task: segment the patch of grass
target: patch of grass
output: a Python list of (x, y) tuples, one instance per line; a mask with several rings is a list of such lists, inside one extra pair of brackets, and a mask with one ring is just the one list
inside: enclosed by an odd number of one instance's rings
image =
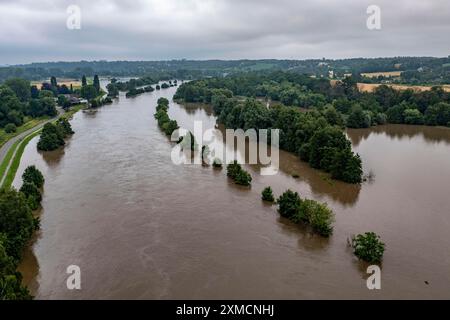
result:
[(14, 154), (14, 152), (19, 144), (22, 140), (19, 140), (15, 142), (8, 151), (3, 161), (0, 165), (0, 179), (2, 178), (6, 170), (11, 159)]
[(17, 128), (15, 132), (11, 133), (6, 133), (4, 129), (0, 129), (0, 147), (2, 147), (7, 141), (16, 136), (32, 128), (49, 119), (49, 117), (42, 117), (38, 118), (35, 118), (27, 121), (22, 125), (18, 127)]
[[(26, 137), (21, 141), (19, 146), (18, 146), (10, 167), (8, 173), (7, 171), (5, 179), (2, 186), (3, 187), (7, 187), (7, 188), (11, 186), (14, 179), (17, 171), (20, 164), (21, 157), (27, 144), (29, 143), (29, 141), (35, 137), (40, 134), (42, 129), (39, 129)], [(17, 148), (13, 148), (14, 150)]]
[(76, 105), (70, 108), (71, 109), (67, 111), (59, 118), (63, 118), (68, 120), (72, 118), (75, 113), (83, 109), (86, 109), (87, 107), (87, 105), (83, 104), (78, 104), (80, 105)]

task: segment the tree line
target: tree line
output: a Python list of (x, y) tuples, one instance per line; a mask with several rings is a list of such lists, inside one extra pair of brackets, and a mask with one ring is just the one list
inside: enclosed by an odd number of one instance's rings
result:
[[(362, 165), (360, 157), (352, 151), (351, 144), (340, 127), (334, 123), (330, 123), (320, 110), (313, 110), (309, 112), (303, 112), (297, 107), (290, 107), (280, 104), (268, 108), (261, 102), (253, 98), (243, 98), (236, 96), (229, 86), (220, 89), (220, 82), (228, 79), (211, 79), (210, 81), (202, 80), (181, 84), (174, 98), (186, 101), (204, 102), (211, 103), (219, 122), (224, 124), (227, 128), (256, 129), (280, 129), (280, 148), (298, 154), (302, 160), (306, 161), (314, 168), (320, 169), (330, 173), (332, 178), (351, 183), (358, 183), (362, 181)], [(238, 93), (245, 91), (238, 89)]]
[(39, 219), (33, 215), (33, 210), (36, 210), (40, 205), (41, 197), (41, 191), (45, 180), (41, 172), (34, 166), (27, 167), (22, 176), (22, 185), (19, 192), (12, 188), (0, 188), (0, 300), (15, 300), (32, 299), (30, 293), (26, 287), (22, 285), (22, 276), (16, 269), (20, 261), (23, 249), (28, 243), (32, 236), (33, 232), (39, 228)]
[(23, 79), (15, 78), (6, 81), (4, 84), (0, 85), (0, 127), (5, 129), (8, 132), (14, 132), (18, 126), (21, 126), (28, 118), (32, 118), (44, 116), (55, 116), (57, 113), (56, 108), (56, 104), (53, 91), (44, 89), (40, 90), (35, 86), (31, 86), (29, 81)]
[(280, 72), (255, 72), (205, 80), (197, 82), (195, 86), (185, 86), (177, 95), (189, 102), (203, 102), (210, 103), (213, 89), (226, 89), (231, 91), (234, 95), (241, 96), (263, 98), (283, 104), (309, 110), (313, 109), (319, 111), (331, 122), (336, 125), (354, 128), (364, 128), (380, 124), (391, 123), (420, 124), (450, 126), (450, 93), (445, 91), (440, 87), (434, 87), (428, 91), (416, 92), (410, 89), (400, 91), (385, 85), (378, 86), (373, 92), (362, 92), (358, 90), (355, 78), (349, 77), (331, 84), (328, 79), (315, 79), (305, 75), (278, 71)]

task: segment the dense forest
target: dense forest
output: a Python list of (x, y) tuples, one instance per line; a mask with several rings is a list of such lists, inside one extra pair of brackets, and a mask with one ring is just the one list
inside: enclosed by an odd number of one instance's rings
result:
[(450, 83), (450, 57), (437, 58), (433, 57), (392, 57), (390, 58), (363, 58), (339, 59), (280, 60), (271, 59), (257, 60), (206, 60), (202, 61), (192, 60), (148, 61), (91, 61), (34, 63), (22, 65), (0, 67), (0, 81), (18, 77), (33, 80), (40, 80), (55, 76), (61, 78), (70, 78), (79, 79), (84, 75), (91, 77), (97, 74), (101, 76), (145, 76), (151, 74), (159, 78), (198, 79), (203, 77), (220, 76), (242, 72), (283, 70), (312, 76), (329, 78), (331, 73), (333, 78), (341, 79), (347, 74), (358, 76), (362, 73), (397, 71), (402, 72), (398, 80), (387, 77), (361, 79), (361, 81), (369, 82), (389, 80), (395, 82), (410, 84), (439, 84)]

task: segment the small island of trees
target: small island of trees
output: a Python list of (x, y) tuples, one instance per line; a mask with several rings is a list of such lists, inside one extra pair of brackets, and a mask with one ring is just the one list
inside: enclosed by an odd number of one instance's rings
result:
[(56, 121), (56, 124), (50, 123), (45, 124), (42, 130), (37, 146), (38, 150), (45, 151), (50, 151), (55, 150), (61, 146), (63, 146), (65, 143), (64, 139), (68, 136), (74, 133), (68, 120), (64, 118), (61, 118)]

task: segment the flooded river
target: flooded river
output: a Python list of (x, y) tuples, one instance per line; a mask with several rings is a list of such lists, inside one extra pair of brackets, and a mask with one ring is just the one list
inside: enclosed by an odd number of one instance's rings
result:
[[(402, 298), (450, 298), (450, 129), (392, 125), (347, 132), (354, 148), (362, 157), (365, 172), (371, 174), (370, 180), (359, 186), (330, 181), (319, 171), (312, 169), (292, 154), (280, 152), (280, 172), (274, 176), (261, 176), (255, 166), (245, 166), (253, 176), (252, 189), (240, 188), (227, 179), (225, 169), (219, 171), (197, 165), (174, 165), (169, 157), (173, 144), (160, 130), (153, 116), (157, 99), (162, 96), (171, 99), (177, 88), (171, 88), (127, 99), (123, 96), (111, 105), (102, 107), (95, 114), (77, 113), (71, 122), (75, 133), (62, 150), (46, 153), (36, 152), (37, 137), (26, 147), (14, 185), (20, 188), (20, 176), (27, 165), (36, 164), (46, 178), (41, 211), (41, 229), (24, 257), (20, 270), (36, 299), (222, 299)], [(260, 198), (261, 190), (270, 184), (277, 196), (288, 188), (299, 192), (301, 196), (327, 202), (336, 214), (334, 233), (329, 240), (312, 234), (308, 230), (279, 217), (275, 207), (263, 203)], [(347, 244), (347, 237), (367, 231), (376, 231), (387, 245), (382, 268), (381, 290), (368, 290), (366, 286), (366, 265), (355, 258)], [(182, 126), (191, 129), (194, 120), (202, 120), (205, 129), (215, 126), (215, 117), (206, 106), (182, 106), (171, 101), (169, 115)], [(67, 290), (66, 267), (77, 264), (81, 270), (81, 290)]]

